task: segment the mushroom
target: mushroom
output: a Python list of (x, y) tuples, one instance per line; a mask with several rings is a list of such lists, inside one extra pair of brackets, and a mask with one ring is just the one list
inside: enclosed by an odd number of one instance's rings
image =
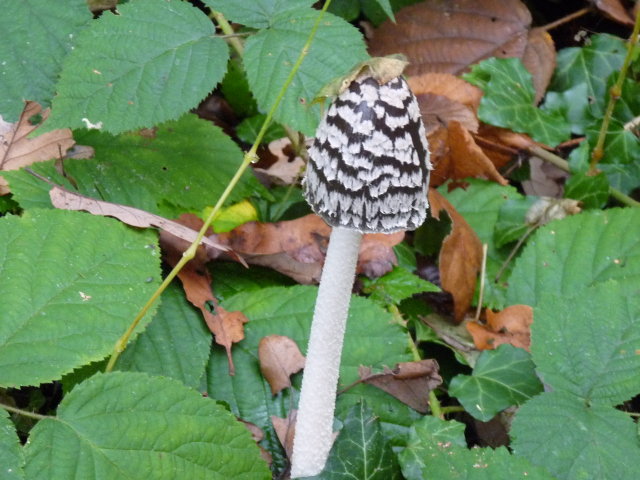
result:
[(296, 478), (318, 475), (323, 469), (333, 442), (333, 419), (342, 345), (360, 245), (363, 233), (388, 233), (415, 229), (424, 222), (428, 206), (427, 193), (430, 165), (428, 146), (417, 100), (400, 74), (404, 65), (381, 72), (376, 63), (369, 63), (357, 68), (351, 76), (342, 81), (341, 91), (319, 125), (313, 145), (309, 150), (309, 161), (304, 182), (306, 199), (314, 211), (333, 227), (320, 282), (311, 329), (303, 378), (293, 447), (291, 477)]

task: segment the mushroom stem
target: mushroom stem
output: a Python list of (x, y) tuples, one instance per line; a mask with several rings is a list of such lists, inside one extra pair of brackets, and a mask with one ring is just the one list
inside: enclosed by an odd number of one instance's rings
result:
[(333, 421), (341, 355), (346, 324), (362, 233), (358, 231), (341, 227), (333, 227), (321, 277), (310, 334), (296, 424), (293, 448), (291, 478), (297, 478), (317, 475), (323, 470), (333, 442)]

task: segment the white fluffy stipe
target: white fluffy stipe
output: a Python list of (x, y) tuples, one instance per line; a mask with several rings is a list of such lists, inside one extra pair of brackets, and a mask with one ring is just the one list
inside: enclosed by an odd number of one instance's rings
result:
[(293, 448), (291, 478), (297, 478), (317, 475), (323, 470), (333, 442), (333, 434), (332, 429), (341, 353), (355, 271), (362, 234), (348, 228), (334, 227), (330, 239), (317, 298), (305, 365)]

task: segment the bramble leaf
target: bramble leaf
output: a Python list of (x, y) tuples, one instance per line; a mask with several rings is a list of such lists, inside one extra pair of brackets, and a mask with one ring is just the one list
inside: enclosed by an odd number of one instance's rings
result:
[(25, 450), (27, 476), (31, 479), (76, 478), (148, 478), (173, 480), (177, 478), (238, 479), (271, 479), (271, 474), (248, 430), (220, 405), (213, 401), (171, 379), (130, 372), (116, 372), (108, 374), (98, 374), (78, 385), (64, 398), (57, 411), (57, 416), (40, 421), (31, 431), (30, 440)]
[(0, 477), (4, 480), (20, 480), (24, 479), (24, 473), (23, 469), (24, 461), (23, 450), (22, 450), (15, 426), (8, 416), (6, 410), (0, 409)]
[[(159, 258), (155, 236), (150, 232), (135, 231), (111, 219), (75, 212), (52, 210), (28, 210), (20, 217), (9, 216), (0, 219), (0, 297), (2, 301), (0, 312), (0, 385), (9, 386), (33, 385), (58, 379), (64, 374), (79, 366), (101, 359), (111, 351), (116, 340), (121, 336), (145, 301), (157, 287), (160, 279)], [(142, 326), (151, 319), (148, 314)]]
[(236, 0), (204, 0), (204, 3), (211, 8), (224, 14), (227, 19), (246, 26), (258, 29), (269, 27), (272, 23), (277, 15), (286, 12), (304, 9), (311, 6), (314, 0), (254, 0), (250, 2), (239, 2)]
[(52, 113), (44, 128), (50, 129), (66, 127), (75, 128), (96, 126), (114, 134), (142, 127), (149, 127), (180, 116), (192, 108), (210, 92), (223, 77), (229, 55), (228, 48), (223, 39), (215, 37), (215, 26), (202, 12), (187, 2), (163, 0), (139, 0), (118, 6), (117, 16), (107, 11), (79, 35), (75, 48), (66, 60), (57, 87), (57, 95), (53, 100)]

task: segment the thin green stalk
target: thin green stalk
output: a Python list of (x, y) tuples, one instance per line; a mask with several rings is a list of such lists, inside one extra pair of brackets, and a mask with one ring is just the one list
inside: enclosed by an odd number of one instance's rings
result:
[(205, 221), (196, 238), (183, 254), (182, 257), (136, 316), (127, 330), (117, 341), (104, 372), (112, 371), (117, 360), (126, 347), (133, 332), (151, 307), (181, 270), (185, 264), (194, 258), (198, 247), (207, 230), (243, 174), (250, 164), (258, 160), (257, 150), (283, 98), (302, 62), (308, 53), (311, 44), (319, 27), (321, 21), (331, 1), (327, 0), (319, 14), (306, 42), (266, 117), (252, 147), (245, 155), (241, 164)]
[(20, 415), (38, 420), (42, 420), (48, 418), (56, 418), (54, 417), (39, 414), (14, 407), (4, 404), (0, 403), (0, 407), (10, 412), (15, 413)]
[(633, 32), (627, 42), (627, 52), (616, 82), (609, 90), (609, 100), (604, 114), (603, 121), (596, 144), (591, 154), (590, 173), (595, 174), (597, 170), (597, 165), (604, 155), (604, 145), (610, 122), (612, 117), (615, 104), (622, 94), (622, 89), (628, 68), (632, 60), (634, 49), (638, 42), (638, 36), (640, 33), (640, 9), (637, 10)]
[(225, 35), (229, 35), (227, 39), (229, 43), (232, 47), (238, 54), (241, 58), (243, 56), (244, 46), (241, 40), (234, 35), (235, 33), (233, 29), (222, 13), (212, 10), (210, 15), (216, 22)]
[[(550, 163), (567, 172), (570, 172), (570, 170), (568, 162), (562, 158), (548, 151), (536, 146), (528, 148), (530, 153)], [(631, 207), (640, 207), (640, 203), (617, 189), (613, 187), (609, 187), (609, 195), (611, 196), (621, 203)]]

